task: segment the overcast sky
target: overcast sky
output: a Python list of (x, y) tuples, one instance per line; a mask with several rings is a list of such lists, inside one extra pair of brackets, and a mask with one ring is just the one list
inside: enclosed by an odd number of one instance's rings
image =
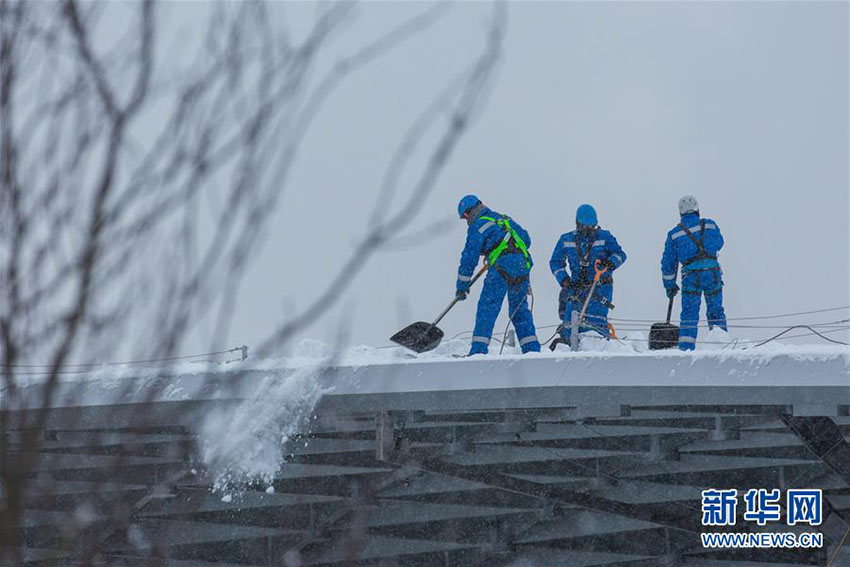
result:
[[(556, 323), (557, 288), (547, 263), (558, 235), (574, 228), (575, 207), (587, 201), (597, 208), (601, 225), (614, 233), (629, 257), (616, 275), (613, 318), (663, 319), (666, 306), (659, 265), (666, 232), (678, 221), (677, 199), (685, 193), (698, 197), (703, 215), (717, 220), (727, 241), (721, 256), (728, 317), (763, 315), (850, 304), (848, 161), (848, 2), (567, 2), (509, 3), (504, 59), (488, 103), (410, 229), (454, 216), (459, 197), (473, 191), (489, 206), (518, 220), (532, 235), (534, 314), (538, 326)], [(308, 137), (269, 238), (245, 279), (228, 343), (256, 344), (289, 313), (314, 297), (347, 258), (372, 209), (384, 170), (407, 128), (438, 92), (481, 51), (492, 7), (484, 3), (455, 4), (437, 24), (351, 78), (336, 92)], [(411, 321), (432, 319), (451, 298), (466, 225), (459, 221), (410, 249), (384, 252), (371, 259), (338, 306), (302, 335), (332, 342), (341, 323), (348, 324), (352, 344), (384, 345), (391, 334)], [(359, 18), (335, 44), (330, 63), (429, 6), (422, 3), (366, 3), (359, 8)], [(477, 290), (440, 324), (448, 336), (473, 327)], [(286, 5), (293, 26), (308, 13), (304, 6)], [(496, 331), (504, 330), (504, 312)], [(415, 169), (403, 179), (414, 181)]]

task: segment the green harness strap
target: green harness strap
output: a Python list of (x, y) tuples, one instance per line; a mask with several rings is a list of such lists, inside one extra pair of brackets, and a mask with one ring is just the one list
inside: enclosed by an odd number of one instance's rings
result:
[(522, 253), (526, 261), (526, 268), (531, 269), (528, 250), (524, 242), (510, 224), (509, 218), (504, 216), (500, 219), (495, 219), (491, 217), (481, 216), (479, 218), (493, 222), (505, 231), (505, 235), (499, 244), (489, 253), (488, 258), (490, 265), (494, 265), (496, 261), (509, 245), (511, 240)]

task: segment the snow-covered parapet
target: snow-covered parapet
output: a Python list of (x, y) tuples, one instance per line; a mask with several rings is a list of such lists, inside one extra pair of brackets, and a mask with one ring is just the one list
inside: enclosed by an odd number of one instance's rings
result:
[(428, 409), (642, 405), (786, 405), (797, 413), (821, 412), (831, 416), (850, 403), (850, 379), (847, 347), (785, 346), (742, 351), (724, 350), (683, 353), (674, 350), (639, 353), (604, 352), (554, 353), (452, 359), (433, 357), (338, 368), (325, 383), (332, 393), (323, 400), (324, 405), (371, 411), (378, 409)]
[[(399, 412), (433, 412), (551, 408), (563, 419), (625, 415), (633, 406), (773, 406), (785, 414), (842, 416), (850, 406), (850, 379), (847, 347), (770, 345), (744, 350), (721, 349), (683, 353), (672, 351), (637, 352), (633, 349), (610, 349), (588, 339), (583, 346), (597, 350), (580, 352), (565, 350), (525, 355), (513, 353), (457, 358), (468, 346), (465, 341), (446, 341), (437, 351), (414, 356), (399, 348), (356, 347), (339, 354), (312, 342), (297, 350), (297, 356), (279, 360), (248, 361), (224, 365), (191, 365), (143, 372), (111, 368), (85, 376), (74, 375), (60, 384), (55, 421), (48, 428), (89, 428), (79, 416), (94, 415), (116, 427), (147, 424), (187, 426), (199, 435), (201, 458), (222, 486), (248, 478), (269, 480), (284, 458), (284, 443), (294, 435), (307, 429), (313, 417), (360, 414), (365, 416)], [(38, 381), (31, 379), (23, 389), (38, 390)], [(92, 414), (91, 406), (103, 406)]]
[[(513, 352), (485, 356), (459, 357), (468, 345), (463, 341), (447, 341), (435, 351), (414, 356), (401, 348), (353, 347), (340, 354), (309, 340), (292, 357), (227, 364), (194, 364), (145, 371), (110, 367), (92, 374), (63, 377), (55, 405), (91, 405), (168, 401), (233, 400), (246, 399), (272, 384), (292, 383), (292, 396), (324, 397), (332, 405), (338, 397), (371, 409), (361, 398), (367, 396), (388, 400), (411, 394), (410, 402), (393, 401), (403, 406), (425, 403), (422, 393), (435, 398), (429, 406), (484, 408), (500, 395), (503, 399), (496, 407), (508, 405), (541, 407), (613, 399), (625, 404), (658, 403), (664, 398), (675, 404), (760, 403), (796, 404), (821, 403), (823, 392), (830, 391), (830, 404), (850, 404), (849, 348), (838, 346), (768, 344), (760, 348), (707, 350), (685, 353), (676, 350), (656, 351), (611, 348), (576, 352), (564, 350), (523, 355)], [(23, 387), (37, 389), (39, 381), (32, 378)], [(540, 390), (539, 394), (528, 399), (522, 391)], [(791, 397), (779, 395), (779, 389), (797, 392)], [(594, 349), (593, 341), (584, 341), (585, 348)]]

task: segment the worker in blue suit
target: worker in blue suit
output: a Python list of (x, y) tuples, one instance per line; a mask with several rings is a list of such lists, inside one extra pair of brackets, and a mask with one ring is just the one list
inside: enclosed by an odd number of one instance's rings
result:
[(609, 338), (610, 334), (607, 317), (609, 309), (612, 308), (613, 284), (612, 272), (626, 262), (626, 255), (614, 236), (609, 231), (599, 227), (596, 210), (590, 204), (583, 204), (576, 211), (576, 230), (562, 234), (555, 246), (550, 261), (550, 268), (561, 289), (559, 305), (559, 315), (562, 321), (561, 340), (568, 343), (571, 335), (571, 315), (573, 311), (580, 312), (589, 293), (595, 273), (595, 264), (598, 259), (606, 270), (598, 282), (588, 306), (580, 331), (595, 331), (604, 337)]
[(722, 299), (722, 272), (716, 256), (725, 243), (716, 221), (700, 217), (698, 202), (693, 196), (684, 196), (679, 202), (680, 223), (668, 232), (661, 261), (662, 281), (668, 297), (672, 299), (680, 289), (676, 282), (678, 265), (682, 264), (682, 299), (681, 322), (678, 347), (682, 351), (695, 350), (701, 297), (705, 296), (709, 328), (718, 327), (727, 332), (727, 324)]
[(475, 195), (466, 195), (460, 201), (458, 207), (459, 218), (466, 220), (468, 225), (466, 240), (461, 256), (456, 285), (456, 295), (459, 300), (466, 299), (479, 256), (483, 255), (490, 266), (484, 282), (478, 305), (471, 346), (469, 354), (487, 354), (494, 325), (504, 299), (507, 294), (510, 318), (516, 331), (519, 344), (523, 353), (540, 351), (540, 344), (536, 335), (532, 314), (528, 306), (526, 297), (530, 288), (529, 278), (532, 260), (528, 250), (532, 241), (526, 230), (514, 220), (489, 209)]

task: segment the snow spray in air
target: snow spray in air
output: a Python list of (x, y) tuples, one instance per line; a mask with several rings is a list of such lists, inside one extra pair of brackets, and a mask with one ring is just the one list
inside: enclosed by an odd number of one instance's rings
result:
[(319, 383), (318, 376), (327, 366), (317, 364), (297, 369), (270, 371), (257, 382), (253, 392), (236, 406), (227, 406), (211, 411), (202, 422), (199, 432), (201, 459), (213, 479), (213, 490), (223, 490), (255, 481), (270, 486), (276, 473), (282, 466), (285, 458), (285, 445), (292, 435), (305, 431), (316, 403), (324, 392)]

